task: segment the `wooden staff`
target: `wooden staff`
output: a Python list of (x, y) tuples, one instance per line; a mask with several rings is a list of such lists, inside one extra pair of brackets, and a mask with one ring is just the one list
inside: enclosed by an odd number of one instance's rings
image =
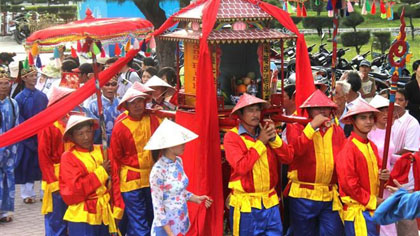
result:
[[(390, 102), (388, 110), (388, 115), (386, 131), (382, 165), (382, 169), (386, 169), (387, 162), (389, 149), (390, 139), (392, 124), (395, 99), (395, 95), (397, 90), (397, 83), (399, 79), (399, 68), (403, 68), (406, 62), (406, 57), (408, 53), (408, 44), (405, 40), (406, 36), (405, 27), (406, 26), (404, 18), (405, 12), (405, 8), (403, 8), (400, 18), (401, 23), (399, 36), (397, 38), (393, 43), (389, 51), (388, 57), (393, 73), (391, 80), (391, 89), (389, 97)], [(380, 185), (378, 197), (382, 198), (384, 189), (385, 181), (381, 180)], [(394, 57), (402, 58), (398, 61), (395, 61)]]

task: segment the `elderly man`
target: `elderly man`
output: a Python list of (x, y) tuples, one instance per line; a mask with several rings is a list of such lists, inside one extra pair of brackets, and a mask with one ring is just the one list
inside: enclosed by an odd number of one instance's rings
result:
[[(337, 108), (335, 114), (336, 116), (340, 117), (343, 113), (345, 109), (346, 99), (347, 94), (350, 92), (351, 86), (347, 81), (337, 81), (336, 84), (335, 90), (335, 94), (333, 98), (333, 101), (337, 104)], [(344, 127), (344, 124), (341, 126)]]
[[(109, 146), (111, 134), (114, 126), (115, 119), (119, 116), (120, 112), (117, 108), (120, 100), (116, 96), (116, 92), (118, 88), (118, 76), (115, 76), (105, 84), (102, 88), (102, 102), (105, 125), (107, 142)], [(98, 102), (96, 98), (89, 103), (89, 110), (92, 115), (95, 119), (99, 119)], [(102, 144), (101, 133), (100, 128), (95, 134), (95, 144)]]
[(240, 120), (240, 124), (236, 127), (227, 132), (224, 138), (224, 146), (227, 160), (232, 167), (232, 171), (229, 183), (229, 187), (232, 191), (230, 197), (230, 215), (233, 231), (233, 235), (282, 235), (282, 224), (278, 205), (279, 199), (275, 189), (279, 177), (277, 166), (278, 162), (291, 163), (293, 156), (293, 151), (292, 147), (284, 143), (277, 134), (273, 123), (270, 119), (263, 124), (260, 123), (261, 117), (261, 110), (268, 102), (245, 93), (239, 100), (237, 104), (232, 111), (232, 114), (237, 115)]
[[(0, 148), (0, 222), (9, 222), (13, 220), (9, 212), (14, 211), (14, 201), (15, 183), (14, 170), (17, 158), (17, 150), (18, 144), (12, 145)], [(0, 74), (0, 135), (15, 127), (19, 124), (19, 108), (16, 101), (8, 96), (10, 90), (11, 84), (9, 77), (5, 71), (1, 69)]]
[(153, 115), (149, 114), (145, 111), (145, 102), (148, 95), (139, 91), (131, 86), (127, 91), (119, 104), (118, 109), (127, 109), (128, 115), (120, 119), (115, 125), (112, 133), (110, 149), (112, 150), (111, 160), (112, 170), (112, 183), (115, 198), (123, 198), (125, 205), (114, 205), (114, 216), (120, 220), (125, 212), (128, 218), (127, 235), (150, 235), (150, 232), (153, 219), (153, 211), (149, 180), (150, 171), (154, 163), (150, 151), (143, 149), (149, 139), (160, 124), (160, 119)]

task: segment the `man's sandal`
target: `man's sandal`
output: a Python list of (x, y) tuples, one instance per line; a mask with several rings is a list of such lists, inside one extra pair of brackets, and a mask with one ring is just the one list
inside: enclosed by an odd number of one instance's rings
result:
[(26, 204), (32, 204), (36, 202), (34, 198), (26, 198), (22, 201)]
[(12, 221), (14, 219), (10, 216), (7, 216), (0, 218), (0, 222), (3, 223), (7, 223)]

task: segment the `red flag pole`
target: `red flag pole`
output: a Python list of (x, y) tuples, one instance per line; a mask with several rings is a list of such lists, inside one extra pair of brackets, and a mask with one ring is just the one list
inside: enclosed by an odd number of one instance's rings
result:
[[(388, 158), (390, 138), (391, 133), (393, 113), (395, 100), (395, 96), (397, 89), (397, 83), (399, 79), (399, 68), (403, 68), (406, 62), (406, 57), (408, 53), (408, 44), (405, 40), (406, 36), (405, 27), (406, 26), (404, 18), (405, 13), (405, 9), (403, 8), (400, 18), (401, 23), (399, 36), (397, 38), (393, 43), (389, 51), (388, 58), (390, 63), (392, 67), (393, 74), (391, 80), (391, 85), (390, 96), (389, 98), (390, 102), (388, 110), (388, 117), (386, 131), (382, 165), (382, 169), (386, 169), (387, 162)], [(380, 185), (378, 197), (382, 198), (384, 189), (385, 181), (381, 180)], [(399, 61), (394, 60), (394, 56), (401, 58)]]
[(336, 6), (334, 4), (333, 9), (333, 26), (332, 51), (332, 62), (331, 69), (332, 67), (331, 80), (331, 93), (330, 97), (332, 98), (334, 95), (336, 80), (336, 76), (337, 56), (337, 38), (339, 23), (338, 14), (338, 10)]

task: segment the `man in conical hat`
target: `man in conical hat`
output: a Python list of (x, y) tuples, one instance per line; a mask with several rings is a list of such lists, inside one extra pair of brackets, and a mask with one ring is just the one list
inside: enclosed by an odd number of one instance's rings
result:
[[(78, 115), (71, 115), (67, 123), (64, 132), (64, 141), (70, 141), (75, 144), (71, 149), (63, 153), (60, 166), (59, 175), (59, 183), (60, 193), (64, 201), (68, 206), (63, 219), (68, 222), (68, 234), (71, 236), (86, 235), (105, 236), (111, 233), (116, 234), (117, 230), (111, 207), (111, 194), (108, 188), (108, 180), (111, 173), (111, 169), (109, 160), (104, 159), (102, 146), (93, 143), (94, 130), (98, 128), (98, 124), (97, 120), (87, 117)], [(121, 205), (121, 199), (112, 197), (113, 205)]]
[[(21, 154), (20, 160), (15, 170), (16, 184), (22, 184), (21, 195), (24, 202), (28, 204), (34, 203), (36, 194), (34, 188), (34, 181), (41, 180), (41, 174), (38, 162), (38, 143), (37, 136), (35, 135), (21, 142), (19, 153)], [(24, 83), (25, 88), (15, 97), (15, 99), (19, 105), (20, 117), (20, 122), (22, 123), (45, 109), (48, 103), (48, 99), (45, 94), (35, 88), (37, 80), (37, 71), (35, 67), (31, 66), (31, 67), (22, 69), (21, 73), (21, 77)]]
[(338, 196), (337, 177), (335, 167), (336, 157), (341, 147), (345, 140), (345, 136), (341, 127), (335, 122), (333, 112), (338, 106), (332, 101), (320, 90), (317, 90), (299, 107), (306, 110), (311, 120), (306, 126), (296, 123), (287, 125), (287, 137), (288, 143), (292, 145), (295, 151), (293, 161), (289, 167), (288, 174), (289, 182), (285, 192), (287, 193), (290, 212), (291, 231), (296, 235), (315, 235), (315, 232), (319, 232), (319, 235), (343, 235), (343, 225), (340, 216), (342, 210), (342, 206)]
[[(39, 164), (42, 174), (42, 188), (44, 192), (43, 197), (41, 212), (44, 216), (45, 220), (45, 231), (47, 236), (54, 235), (64, 235), (67, 231), (67, 222), (62, 219), (67, 208), (67, 207), (59, 193), (59, 183), (58, 185), (60, 163), (62, 154), (73, 146), (73, 143), (63, 141), (64, 132), (69, 115), (67, 115), (45, 128), (38, 133), (38, 138), (39, 144), (38, 148)], [(74, 92), (74, 89), (63, 87), (52, 87), (51, 94), (50, 94), (48, 106), (52, 105)]]
[(169, 98), (176, 92), (175, 88), (170, 85), (166, 82), (160, 78), (158, 76), (154, 75), (144, 84), (155, 91), (152, 92), (152, 108), (158, 109), (171, 110), (175, 110), (177, 107), (169, 102)]
[(367, 136), (374, 124), (375, 114), (379, 112), (378, 110), (362, 100), (358, 100), (354, 104), (341, 119), (342, 122), (353, 125), (353, 131), (341, 149), (337, 157), (336, 165), (341, 199), (344, 204), (344, 212), (343, 216), (345, 231), (345, 235), (380, 235), (377, 231), (376, 224), (372, 218), (373, 213), (378, 205), (384, 200), (378, 197), (379, 189), (379, 180), (387, 181), (389, 177), (389, 171), (385, 169), (381, 171), (382, 161), (378, 154), (376, 145), (369, 140)]
[(114, 196), (124, 200), (125, 205), (114, 205), (114, 214), (117, 219), (121, 219), (125, 212), (128, 218), (127, 235), (149, 235), (153, 218), (153, 209), (150, 190), (149, 175), (154, 162), (150, 151), (143, 149), (149, 139), (160, 124), (160, 119), (153, 115), (146, 112), (145, 107), (146, 100), (149, 96), (133, 88), (129, 88), (119, 103), (118, 109), (128, 111), (127, 116), (123, 118), (116, 123), (112, 132), (110, 148), (112, 152), (111, 159), (111, 164), (113, 169), (112, 180)]
[(229, 201), (231, 222), (233, 225), (233, 235), (255, 235), (259, 234), (272, 235), (282, 235), (282, 224), (278, 205), (279, 199), (275, 187), (279, 178), (277, 167), (279, 161), (286, 163), (291, 163), (293, 156), (293, 150), (290, 146), (283, 142), (277, 134), (275, 129), (274, 124), (271, 120), (264, 120), (265, 124), (261, 124), (261, 112), (263, 108), (269, 106), (266, 101), (245, 93), (240, 98), (238, 102), (232, 111), (232, 115), (238, 115), (240, 122), (239, 126), (233, 128), (225, 134), (224, 141), (224, 147), (227, 160), (232, 168), (229, 184), (229, 188), (232, 190)]
[[(12, 221), (12, 217), (9, 213), (14, 211), (14, 204), (15, 180), (14, 171), (18, 155), (17, 151), (19, 144), (15, 144), (0, 148), (0, 222), (8, 222)], [(0, 135), (1, 135), (19, 124), (19, 107), (17, 103), (13, 98), (9, 97), (9, 93), (11, 85), (11, 79), (5, 70), (0, 68)]]
[(184, 152), (185, 144), (199, 137), (195, 133), (167, 119), (165, 119), (158, 128), (145, 147), (146, 150), (153, 150), (153, 157), (156, 162), (153, 167), (150, 176), (150, 182), (154, 212), (154, 216), (151, 235), (186, 235), (190, 225), (188, 214), (187, 200), (199, 204), (204, 202), (206, 207), (210, 207), (212, 200), (206, 195), (198, 196), (190, 192), (186, 189), (188, 185), (188, 178), (184, 172), (182, 160), (179, 156)]

